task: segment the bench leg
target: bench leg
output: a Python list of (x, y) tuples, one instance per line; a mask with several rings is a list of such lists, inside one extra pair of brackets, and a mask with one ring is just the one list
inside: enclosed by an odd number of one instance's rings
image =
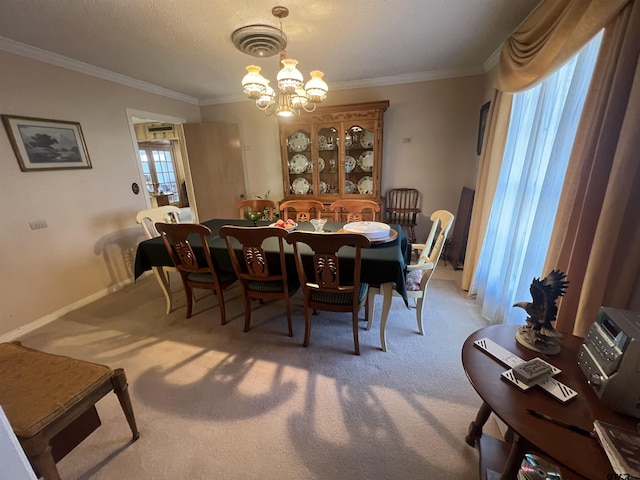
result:
[(114, 389), (132, 432), (132, 436), (133, 442), (139, 438), (139, 432), (137, 427), (133, 410), (128, 391), (128, 385), (125, 373), (123, 369), (119, 368), (114, 371), (114, 374), (111, 379), (112, 384)]
[(41, 439), (37, 441), (38, 444), (43, 441), (42, 450), (37, 454), (33, 454), (29, 455), (29, 459), (43, 480), (60, 480), (60, 478), (55, 461), (52, 455), (52, 448), (50, 444), (46, 443), (47, 440)]

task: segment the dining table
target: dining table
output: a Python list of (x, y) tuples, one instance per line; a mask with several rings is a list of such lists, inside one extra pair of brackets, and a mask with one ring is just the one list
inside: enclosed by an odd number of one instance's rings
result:
[[(406, 280), (406, 268), (411, 258), (411, 246), (405, 233), (400, 225), (390, 224), (390, 228), (398, 233), (385, 240), (373, 241), (371, 247), (361, 250), (361, 282), (379, 286), (383, 296), (391, 297), (394, 289), (402, 298), (408, 308), (408, 302)], [(135, 279), (139, 278), (144, 272), (152, 270), (168, 302), (168, 311), (172, 310), (167, 273), (163, 268), (174, 266), (161, 236), (140, 242), (136, 254), (134, 268)], [(212, 219), (201, 223), (210, 229), (212, 233), (207, 242), (213, 261), (221, 271), (234, 272), (225, 241), (218, 234), (219, 229), (224, 225), (243, 226), (269, 226), (273, 222), (236, 219)], [(345, 247), (339, 251), (339, 261), (347, 263), (355, 257), (355, 247)], [(285, 242), (285, 253), (288, 266), (292, 265), (290, 273), (296, 275), (293, 247)], [(319, 234), (329, 234), (340, 231), (345, 223), (327, 222)], [(387, 351), (385, 333), (387, 318), (380, 318), (380, 338), (382, 351)], [(190, 242), (196, 255), (204, 259), (203, 248), (199, 238), (194, 237)], [(299, 222), (294, 229), (301, 231), (315, 231), (311, 222)], [(273, 246), (265, 245), (265, 250), (268, 254), (270, 248), (277, 252), (277, 246), (274, 242)], [(302, 248), (301, 255), (313, 253)], [(367, 328), (372, 327), (370, 318)], [(385, 317), (389, 314), (383, 310)], [(237, 249), (242, 248), (237, 243)]]

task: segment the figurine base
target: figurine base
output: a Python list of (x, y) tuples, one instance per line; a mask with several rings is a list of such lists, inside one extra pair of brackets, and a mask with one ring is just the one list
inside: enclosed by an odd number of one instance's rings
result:
[(543, 354), (552, 355), (558, 354), (561, 350), (560, 338), (556, 337), (551, 337), (542, 335), (528, 326), (523, 326), (519, 328), (515, 338), (517, 342), (527, 348)]

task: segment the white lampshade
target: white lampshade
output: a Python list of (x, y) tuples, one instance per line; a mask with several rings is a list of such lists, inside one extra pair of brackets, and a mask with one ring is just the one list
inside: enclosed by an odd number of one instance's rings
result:
[(326, 83), (322, 78), (324, 74), (320, 70), (315, 70), (310, 72), (311, 78), (305, 85), (305, 89), (310, 101), (316, 103), (320, 103), (326, 98), (326, 94), (328, 90), (328, 87)]
[(265, 92), (256, 100), (256, 104), (257, 108), (263, 110), (270, 106), (274, 102), (275, 94), (274, 90), (268, 85), (269, 81), (267, 79), (267, 84)]
[(298, 61), (290, 58), (283, 58), (281, 61), (283, 68), (277, 73), (278, 86), (280, 90), (291, 94), (295, 93), (297, 88), (302, 87), (304, 78), (300, 71), (296, 67)]
[(301, 86), (291, 95), (291, 103), (294, 108), (304, 108), (308, 104), (309, 100), (307, 93)]
[(259, 73), (261, 69), (259, 66), (254, 65), (250, 65), (246, 67), (247, 73), (242, 80), (242, 85), (245, 93), (250, 98), (255, 100), (259, 99), (262, 94), (264, 94), (268, 85), (268, 81)]

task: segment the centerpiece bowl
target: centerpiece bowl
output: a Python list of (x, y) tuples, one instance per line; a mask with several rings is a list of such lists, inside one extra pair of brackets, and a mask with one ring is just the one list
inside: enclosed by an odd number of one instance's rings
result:
[(253, 222), (254, 226), (257, 226), (257, 221), (263, 219), (264, 213), (263, 211), (255, 211), (249, 210), (244, 212), (244, 217), (248, 220), (254, 221)]

